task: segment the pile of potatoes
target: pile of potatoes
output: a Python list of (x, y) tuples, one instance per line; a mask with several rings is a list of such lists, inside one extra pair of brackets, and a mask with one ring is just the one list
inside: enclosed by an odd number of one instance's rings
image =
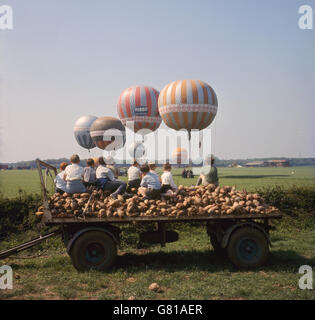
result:
[[(75, 194), (71, 195), (66, 193), (62, 195), (55, 193), (49, 201), (50, 211), (54, 217), (71, 217), (75, 216), (79, 217), (83, 215), (104, 218), (117, 217), (115, 218), (146, 216), (168, 216), (172, 217), (191, 216), (226, 215), (257, 214), (267, 214), (277, 212), (276, 208), (265, 204), (263, 199), (257, 194), (252, 194), (245, 191), (238, 191), (233, 187), (228, 186), (220, 187), (216, 187), (212, 185), (207, 186), (179, 187), (180, 191), (178, 195), (173, 197), (163, 197), (158, 200), (144, 200), (142, 197), (135, 194), (130, 199), (125, 199), (120, 195), (115, 199), (111, 198), (107, 192), (100, 190), (95, 190), (88, 193)], [(43, 211), (42, 206), (38, 211), (37, 215), (41, 215)]]

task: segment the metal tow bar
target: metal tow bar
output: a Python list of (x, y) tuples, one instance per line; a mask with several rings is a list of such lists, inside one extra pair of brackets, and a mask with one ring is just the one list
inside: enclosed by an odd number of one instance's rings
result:
[(38, 237), (29, 241), (2, 252), (0, 252), (0, 259), (3, 259), (11, 255), (18, 253), (22, 251), (30, 248), (37, 245), (41, 242), (49, 238), (57, 235), (61, 233), (61, 230), (57, 230), (57, 231), (52, 232)]

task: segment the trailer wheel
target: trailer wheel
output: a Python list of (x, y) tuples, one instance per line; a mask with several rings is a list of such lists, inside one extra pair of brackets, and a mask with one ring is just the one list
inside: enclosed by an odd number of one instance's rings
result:
[(238, 267), (242, 267), (253, 268), (263, 265), (266, 261), (269, 255), (269, 248), (267, 240), (261, 231), (254, 228), (246, 227), (238, 229), (232, 233), (227, 249), (228, 256), (232, 263)]
[(221, 245), (217, 239), (217, 238), (216, 234), (212, 233), (210, 233), (210, 242), (215, 252), (216, 253), (222, 255), (223, 255), (227, 252), (226, 251), (225, 249), (221, 247)]
[(90, 231), (82, 234), (75, 242), (71, 250), (70, 254), (74, 267), (79, 271), (84, 271), (92, 269), (99, 270), (106, 270), (110, 268), (114, 263), (116, 259), (117, 253), (117, 248), (115, 243), (111, 237), (105, 233), (101, 231)]

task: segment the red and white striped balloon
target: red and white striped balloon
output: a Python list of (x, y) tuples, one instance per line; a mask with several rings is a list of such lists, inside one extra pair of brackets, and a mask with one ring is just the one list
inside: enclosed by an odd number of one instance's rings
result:
[[(126, 123), (134, 121), (134, 126), (133, 131), (137, 132), (142, 129), (149, 129), (154, 132), (160, 125), (162, 120), (159, 113), (158, 106), (158, 100), (159, 92), (155, 89), (151, 87), (147, 86), (134, 86), (128, 88), (123, 91), (119, 97), (117, 105), (117, 110), (119, 117), (124, 125), (124, 126), (131, 127)], [(143, 130), (141, 134), (146, 134)]]

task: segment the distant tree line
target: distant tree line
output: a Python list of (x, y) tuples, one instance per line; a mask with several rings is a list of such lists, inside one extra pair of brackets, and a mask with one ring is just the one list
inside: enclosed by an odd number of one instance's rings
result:
[[(222, 160), (218, 158), (215, 158), (216, 164), (219, 167), (226, 167), (230, 165), (236, 164), (242, 166), (249, 162), (256, 161), (266, 161), (271, 159), (276, 160), (288, 160), (291, 166), (311, 166), (315, 165), (315, 158), (289, 158), (280, 157), (276, 158), (256, 158), (240, 159), (236, 159)], [(0, 164), (0, 167), (6, 168), (8, 165), (8, 169), (32, 169), (36, 168), (36, 160), (31, 160), (29, 161), (23, 161), (12, 163), (6, 163)], [(69, 158), (60, 158), (58, 159), (48, 159), (44, 161), (58, 168), (61, 162), (69, 162)], [(81, 160), (81, 166), (85, 166), (86, 162), (86, 158)]]

